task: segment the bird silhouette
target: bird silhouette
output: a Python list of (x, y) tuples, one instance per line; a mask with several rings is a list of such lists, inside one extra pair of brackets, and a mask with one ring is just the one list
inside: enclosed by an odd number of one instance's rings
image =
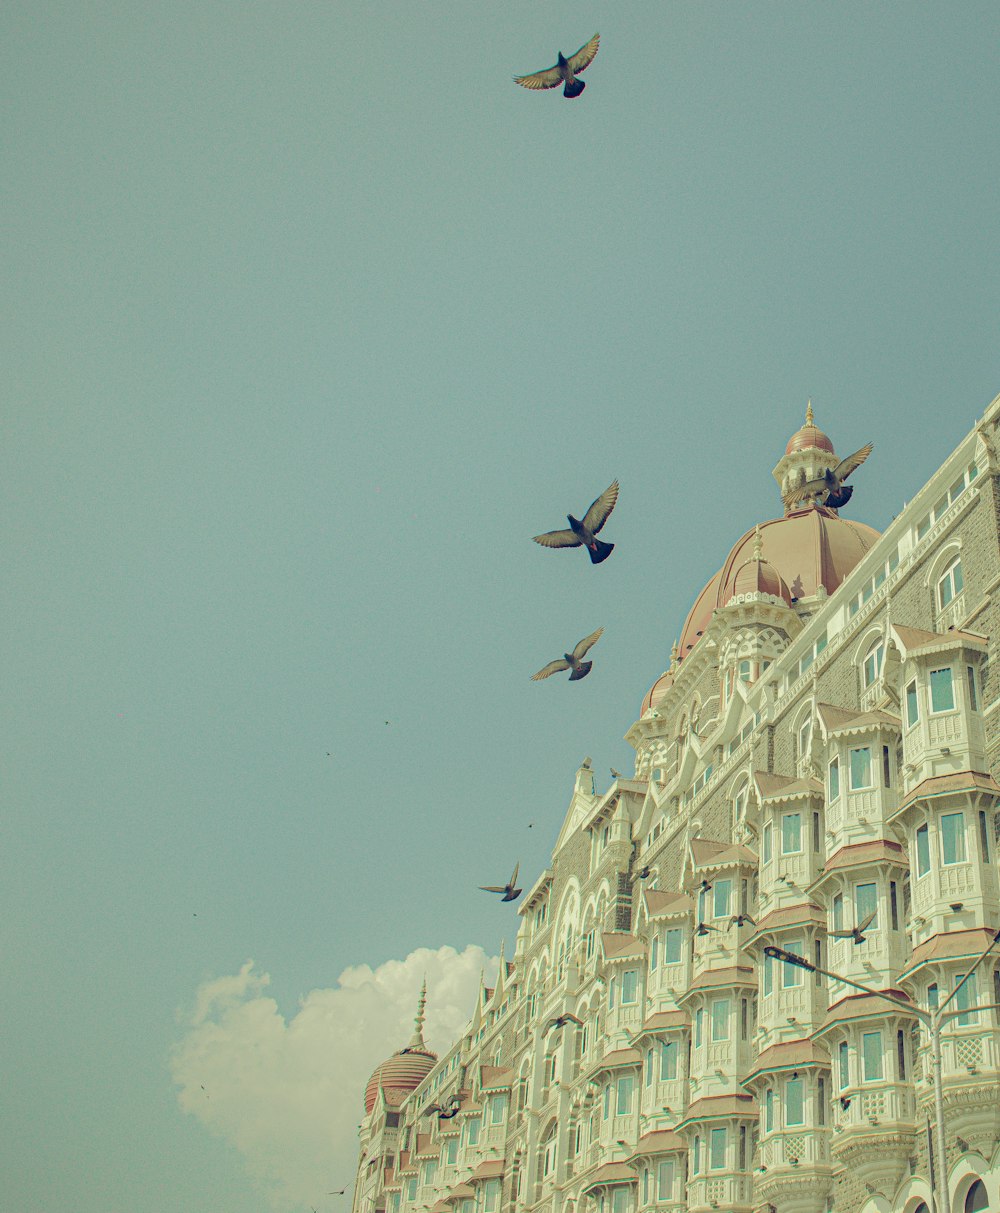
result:
[(852, 939), (856, 946), (864, 942), (865, 938), (864, 932), (872, 925), (877, 913), (877, 909), (872, 911), (864, 921), (858, 925), (849, 929), (843, 930), (827, 931), (828, 936), (835, 938), (848, 938)]
[(568, 669), (573, 671), (570, 675), (569, 681), (582, 679), (590, 672), (593, 662), (589, 661), (585, 662), (580, 660), (603, 634), (603, 626), (579, 642), (571, 653), (566, 653), (563, 658), (553, 660), (540, 670), (531, 676), (531, 680), (543, 680), (554, 674)]
[(544, 533), (533, 537), (535, 542), (550, 548), (568, 548), (585, 546), (593, 563), (600, 563), (610, 555), (615, 545), (606, 543), (595, 538), (601, 530), (615, 506), (619, 491), (619, 484), (616, 479), (589, 507), (581, 521), (570, 515), (566, 515), (571, 528)]
[(612, 778), (616, 779), (623, 778), (622, 773), (611, 767), (610, 771)]
[(650, 869), (649, 865), (644, 865), (640, 870), (638, 874), (640, 879), (646, 879), (650, 874), (651, 869)]
[(720, 932), (722, 929), (702, 922), (699, 922), (696, 929), (696, 934), (700, 936), (705, 936), (712, 932)]
[(562, 1028), (568, 1023), (573, 1023), (579, 1026), (583, 1026), (583, 1021), (576, 1016), (570, 1013), (563, 1013), (551, 1020), (547, 1026), (546, 1033), (558, 1028)]
[(439, 1120), (451, 1119), (456, 1115), (461, 1105), (461, 1098), (455, 1094), (451, 1094), (445, 1106), (434, 1102), (428, 1105), (424, 1110), (424, 1115), (429, 1115), (437, 1113)]
[(592, 39), (567, 60), (559, 51), (555, 66), (527, 75), (514, 77), (514, 81), (523, 87), (533, 90), (543, 90), (557, 87), (560, 83), (564, 84), (563, 97), (572, 98), (579, 96), (587, 85), (581, 80), (576, 79), (577, 75), (586, 69), (596, 56), (599, 45), (599, 34), (595, 34)]
[(487, 891), (493, 893), (503, 894), (501, 901), (506, 902), (515, 900), (521, 894), (522, 889), (515, 887), (519, 868), (519, 863), (517, 863), (510, 879), (504, 887), (479, 886), (481, 891)]
[(826, 469), (822, 477), (801, 483), (790, 488), (785, 496), (785, 504), (792, 509), (806, 501), (811, 500), (818, 504), (836, 508), (846, 505), (853, 493), (854, 486), (844, 484), (848, 476), (864, 462), (873, 450), (873, 444), (869, 443), (840, 462), (835, 470)]
[(755, 920), (748, 914), (743, 913), (732, 916), (730, 920), (731, 924), (741, 926), (748, 922), (751, 925), (756, 925)]

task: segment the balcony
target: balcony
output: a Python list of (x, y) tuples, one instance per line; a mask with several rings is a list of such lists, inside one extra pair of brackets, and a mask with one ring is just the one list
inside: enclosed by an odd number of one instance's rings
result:
[(829, 1129), (804, 1126), (797, 1130), (793, 1129), (768, 1135), (759, 1145), (761, 1162), (771, 1170), (784, 1167), (795, 1168), (816, 1165), (830, 1165)]
[(711, 1210), (733, 1211), (751, 1208), (753, 1200), (752, 1183), (747, 1177), (726, 1176), (716, 1177), (695, 1177), (688, 1181), (688, 1210), (692, 1213), (707, 1213)]

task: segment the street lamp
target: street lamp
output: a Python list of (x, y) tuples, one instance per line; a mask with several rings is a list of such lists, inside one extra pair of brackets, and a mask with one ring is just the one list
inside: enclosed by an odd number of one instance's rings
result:
[(936, 1126), (936, 1148), (937, 1158), (934, 1200), (936, 1213), (947, 1213), (948, 1203), (947, 1166), (942, 1073), (943, 1067), (941, 1041), (944, 1023), (959, 1015), (1000, 1009), (1000, 1003), (948, 1011), (947, 1007), (1000, 942), (1000, 929), (987, 947), (957, 983), (951, 992), (938, 1007), (927, 1010), (918, 1007), (902, 996), (889, 991), (880, 991), (821, 967), (800, 956), (772, 945), (765, 946), (763, 950), (765, 955), (843, 983), (893, 1004), (906, 1007), (927, 1029), (931, 1040)]

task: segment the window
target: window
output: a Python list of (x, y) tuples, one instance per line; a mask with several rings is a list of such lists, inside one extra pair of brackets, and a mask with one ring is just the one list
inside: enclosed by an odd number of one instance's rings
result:
[(494, 1179), (486, 1182), (484, 1186), (483, 1205), (484, 1213), (494, 1213), (498, 1207), (499, 1203), (501, 1180)]
[(897, 894), (897, 885), (895, 881), (890, 881), (890, 911), (892, 930), (899, 930), (898, 917)]
[(773, 968), (774, 964), (773, 957), (765, 953), (763, 973), (763, 994), (765, 997), (771, 995), (773, 988)]
[(728, 917), (730, 913), (730, 903), (732, 883), (728, 878), (724, 880), (716, 880), (713, 887), (714, 894), (713, 915), (716, 918)]
[(978, 816), (979, 822), (980, 844), (981, 858), (984, 863), (990, 863), (989, 833), (987, 815), (984, 811), (979, 811)]
[(729, 1040), (730, 999), (720, 999), (712, 1001), (711, 1008), (712, 1040), (717, 1041)]
[(678, 963), (681, 958), (681, 941), (682, 933), (681, 929), (674, 928), (666, 930), (664, 942), (664, 964)]
[(507, 1097), (504, 1093), (491, 1096), (489, 1107), (491, 1124), (500, 1124), (506, 1115)]
[(457, 1161), (459, 1141), (457, 1135), (448, 1139), (445, 1147), (443, 1160), (444, 1165), (454, 1166)]
[(877, 885), (873, 883), (863, 883), (855, 886), (855, 905), (856, 925), (860, 926), (873, 913), (875, 914), (870, 929), (875, 929), (879, 926), (878, 915), (878, 902)]
[(617, 1078), (616, 1115), (628, 1114), (632, 1107), (632, 1099), (635, 1081), (632, 1075), (627, 1075)]
[(930, 868), (929, 828), (926, 823), (918, 827), (915, 837), (916, 841), (917, 873), (918, 878), (926, 875)]
[(629, 1213), (631, 1202), (630, 1188), (624, 1186), (620, 1186), (612, 1189), (612, 1196), (611, 1209), (612, 1213)]
[(944, 814), (941, 818), (941, 828), (942, 862), (947, 865), (966, 861), (966, 854), (964, 824), (964, 814), (959, 812), (951, 814)]
[(695, 1136), (693, 1147), (693, 1173), (698, 1174), (700, 1171), (700, 1151), (701, 1141), (700, 1136)]
[[(790, 988), (797, 987), (803, 984), (803, 976), (804, 970), (798, 966), (782, 961), (782, 988)], [(803, 952), (803, 941), (798, 939), (788, 941), (785, 950), (793, 954), (801, 956)]]
[(437, 1167), (436, 1161), (430, 1161), (423, 1164), (421, 1170), (421, 1183), (426, 1186), (434, 1183), (436, 1177)]
[(826, 1080), (822, 1075), (818, 1077), (817, 1094), (816, 1118), (818, 1126), (824, 1126), (826, 1122)]
[(829, 765), (829, 798), (831, 802), (835, 801), (840, 797), (840, 788), (839, 759), (835, 759)]
[(771, 1132), (774, 1128), (774, 1093), (772, 1089), (768, 1088), (765, 1097), (765, 1132)]
[(850, 1082), (849, 1073), (849, 1065), (848, 1044), (845, 1042), (840, 1042), (838, 1050), (839, 1074), (839, 1079), (840, 1089), (842, 1090), (848, 1087)]
[(938, 582), (937, 588), (938, 604), (941, 609), (946, 608), (963, 589), (963, 578), (961, 560), (956, 558), (949, 566)]
[(964, 1213), (988, 1213), (989, 1205), (985, 1186), (981, 1180), (977, 1179), (969, 1189), (964, 1204)]
[(889, 748), (888, 746), (882, 746), (883, 768), (883, 784), (886, 788), (891, 786), (891, 762)]
[(674, 1164), (672, 1160), (659, 1162), (657, 1170), (657, 1186), (656, 1199), (661, 1202), (671, 1199), (673, 1195), (674, 1179)]
[(695, 1021), (695, 1047), (701, 1048), (703, 1038), (703, 1021), (704, 1013), (703, 1008), (698, 1008), (696, 1012)]
[(929, 1009), (937, 1009), (939, 1004), (939, 992), (937, 982), (929, 984), (927, 991), (927, 1004)]
[(801, 815), (797, 813), (782, 815), (782, 854), (789, 854), (801, 851)]
[(804, 1123), (804, 1081), (800, 1078), (791, 1078), (786, 1081), (785, 1117), (784, 1121), (785, 1127), (801, 1125)]
[(654, 934), (651, 938), (650, 947), (650, 967), (651, 971), (655, 971), (658, 965), (659, 936)]
[(872, 685), (878, 680), (881, 670), (884, 653), (884, 645), (881, 637), (871, 645), (864, 659), (863, 666), (863, 681), (866, 688)]
[(951, 667), (930, 671), (931, 709), (932, 714), (953, 710), (955, 706), (952, 673)]
[(864, 1081), (881, 1081), (883, 1076), (881, 1032), (862, 1033), (862, 1049)]
[(762, 860), (764, 864), (770, 864), (772, 856), (772, 827), (770, 823), (766, 823), (763, 827), (762, 832)]
[[(969, 1008), (976, 1004), (976, 977), (974, 973), (959, 987), (953, 999), (954, 1010), (964, 1012), (954, 1018), (957, 1026), (964, 1027), (977, 1022), (977, 1016), (968, 1012)], [(956, 987), (961, 979), (960, 976), (956, 976)]]
[(415, 1201), (416, 1197), (418, 1184), (416, 1178), (411, 1178), (407, 1184), (407, 1201)]
[(711, 1129), (710, 1146), (710, 1168), (714, 1170), (724, 1169), (726, 1161), (727, 1129), (723, 1127)]
[(978, 712), (978, 699), (975, 669), (971, 666), (967, 666), (967, 680), (970, 710), (974, 712)]
[(654, 1052), (651, 1048), (646, 1054), (645, 1059), (644, 1084), (647, 1088), (652, 1084), (654, 1069), (654, 1060), (655, 1056)]
[(603, 1119), (607, 1121), (610, 1111), (610, 1098), (611, 1090), (610, 1083), (604, 1087), (603, 1100)]
[(900, 1081), (905, 1081), (906, 1077), (905, 1048), (905, 1040), (903, 1031), (898, 1030), (896, 1035), (897, 1037), (897, 1070)]
[(621, 985), (621, 1005), (634, 1004), (637, 1000), (638, 978), (638, 974), (637, 970), (627, 970), (622, 974)]
[(660, 1081), (675, 1080), (677, 1076), (677, 1042), (666, 1042), (661, 1044), (660, 1057)]
[(815, 853), (819, 853), (821, 849), (821, 824), (819, 812), (812, 813), (812, 848)]
[(482, 1123), (481, 1118), (477, 1117), (469, 1120), (467, 1127), (467, 1145), (472, 1146), (478, 1145)]
[(616, 977), (612, 976), (609, 985), (609, 1010), (613, 1010), (615, 1006), (617, 979)]
[(739, 1130), (738, 1163), (738, 1169), (742, 1171), (746, 1170), (747, 1164), (747, 1130), (746, 1125), (740, 1125)]
[(843, 895), (837, 892), (833, 899), (833, 930), (838, 931), (844, 929), (843, 922)]
[(739, 680), (749, 683), (751, 680), (751, 664), (749, 660), (743, 660), (739, 662), (738, 673)]
[(851, 749), (849, 753), (850, 763), (850, 789), (857, 790), (872, 787), (871, 752), (869, 747)]
[(798, 757), (801, 762), (808, 755), (810, 746), (812, 721), (811, 717), (807, 717), (805, 721), (800, 726), (798, 734)]
[(907, 727), (911, 727), (916, 724), (919, 718), (918, 700), (917, 693), (917, 684), (915, 679), (907, 685), (905, 692), (906, 718)]
[(747, 998), (741, 998), (740, 1026), (740, 1038), (747, 1041), (749, 1033), (749, 1006)]

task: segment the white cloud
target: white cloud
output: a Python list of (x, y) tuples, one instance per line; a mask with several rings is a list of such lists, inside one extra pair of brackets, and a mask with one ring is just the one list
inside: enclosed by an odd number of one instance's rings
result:
[(181, 1107), (243, 1153), (249, 1174), (261, 1185), (277, 1213), (312, 1207), (330, 1208), (324, 1194), (354, 1179), (358, 1158), (358, 1125), (364, 1113), (363, 1090), (375, 1066), (409, 1042), (420, 986), (426, 974), (428, 990), (424, 1035), (427, 1045), (440, 1055), (451, 1045), (470, 1018), (482, 970), (492, 982), (498, 961), (473, 944), (460, 953), (450, 947), (416, 950), (401, 961), (388, 961), (375, 969), (363, 964), (345, 969), (334, 988), (315, 990), (301, 999), (297, 1013), (286, 1021), (273, 998), (263, 994), (270, 980), (248, 961), (237, 975), (224, 976), (201, 985), (170, 1063)]

